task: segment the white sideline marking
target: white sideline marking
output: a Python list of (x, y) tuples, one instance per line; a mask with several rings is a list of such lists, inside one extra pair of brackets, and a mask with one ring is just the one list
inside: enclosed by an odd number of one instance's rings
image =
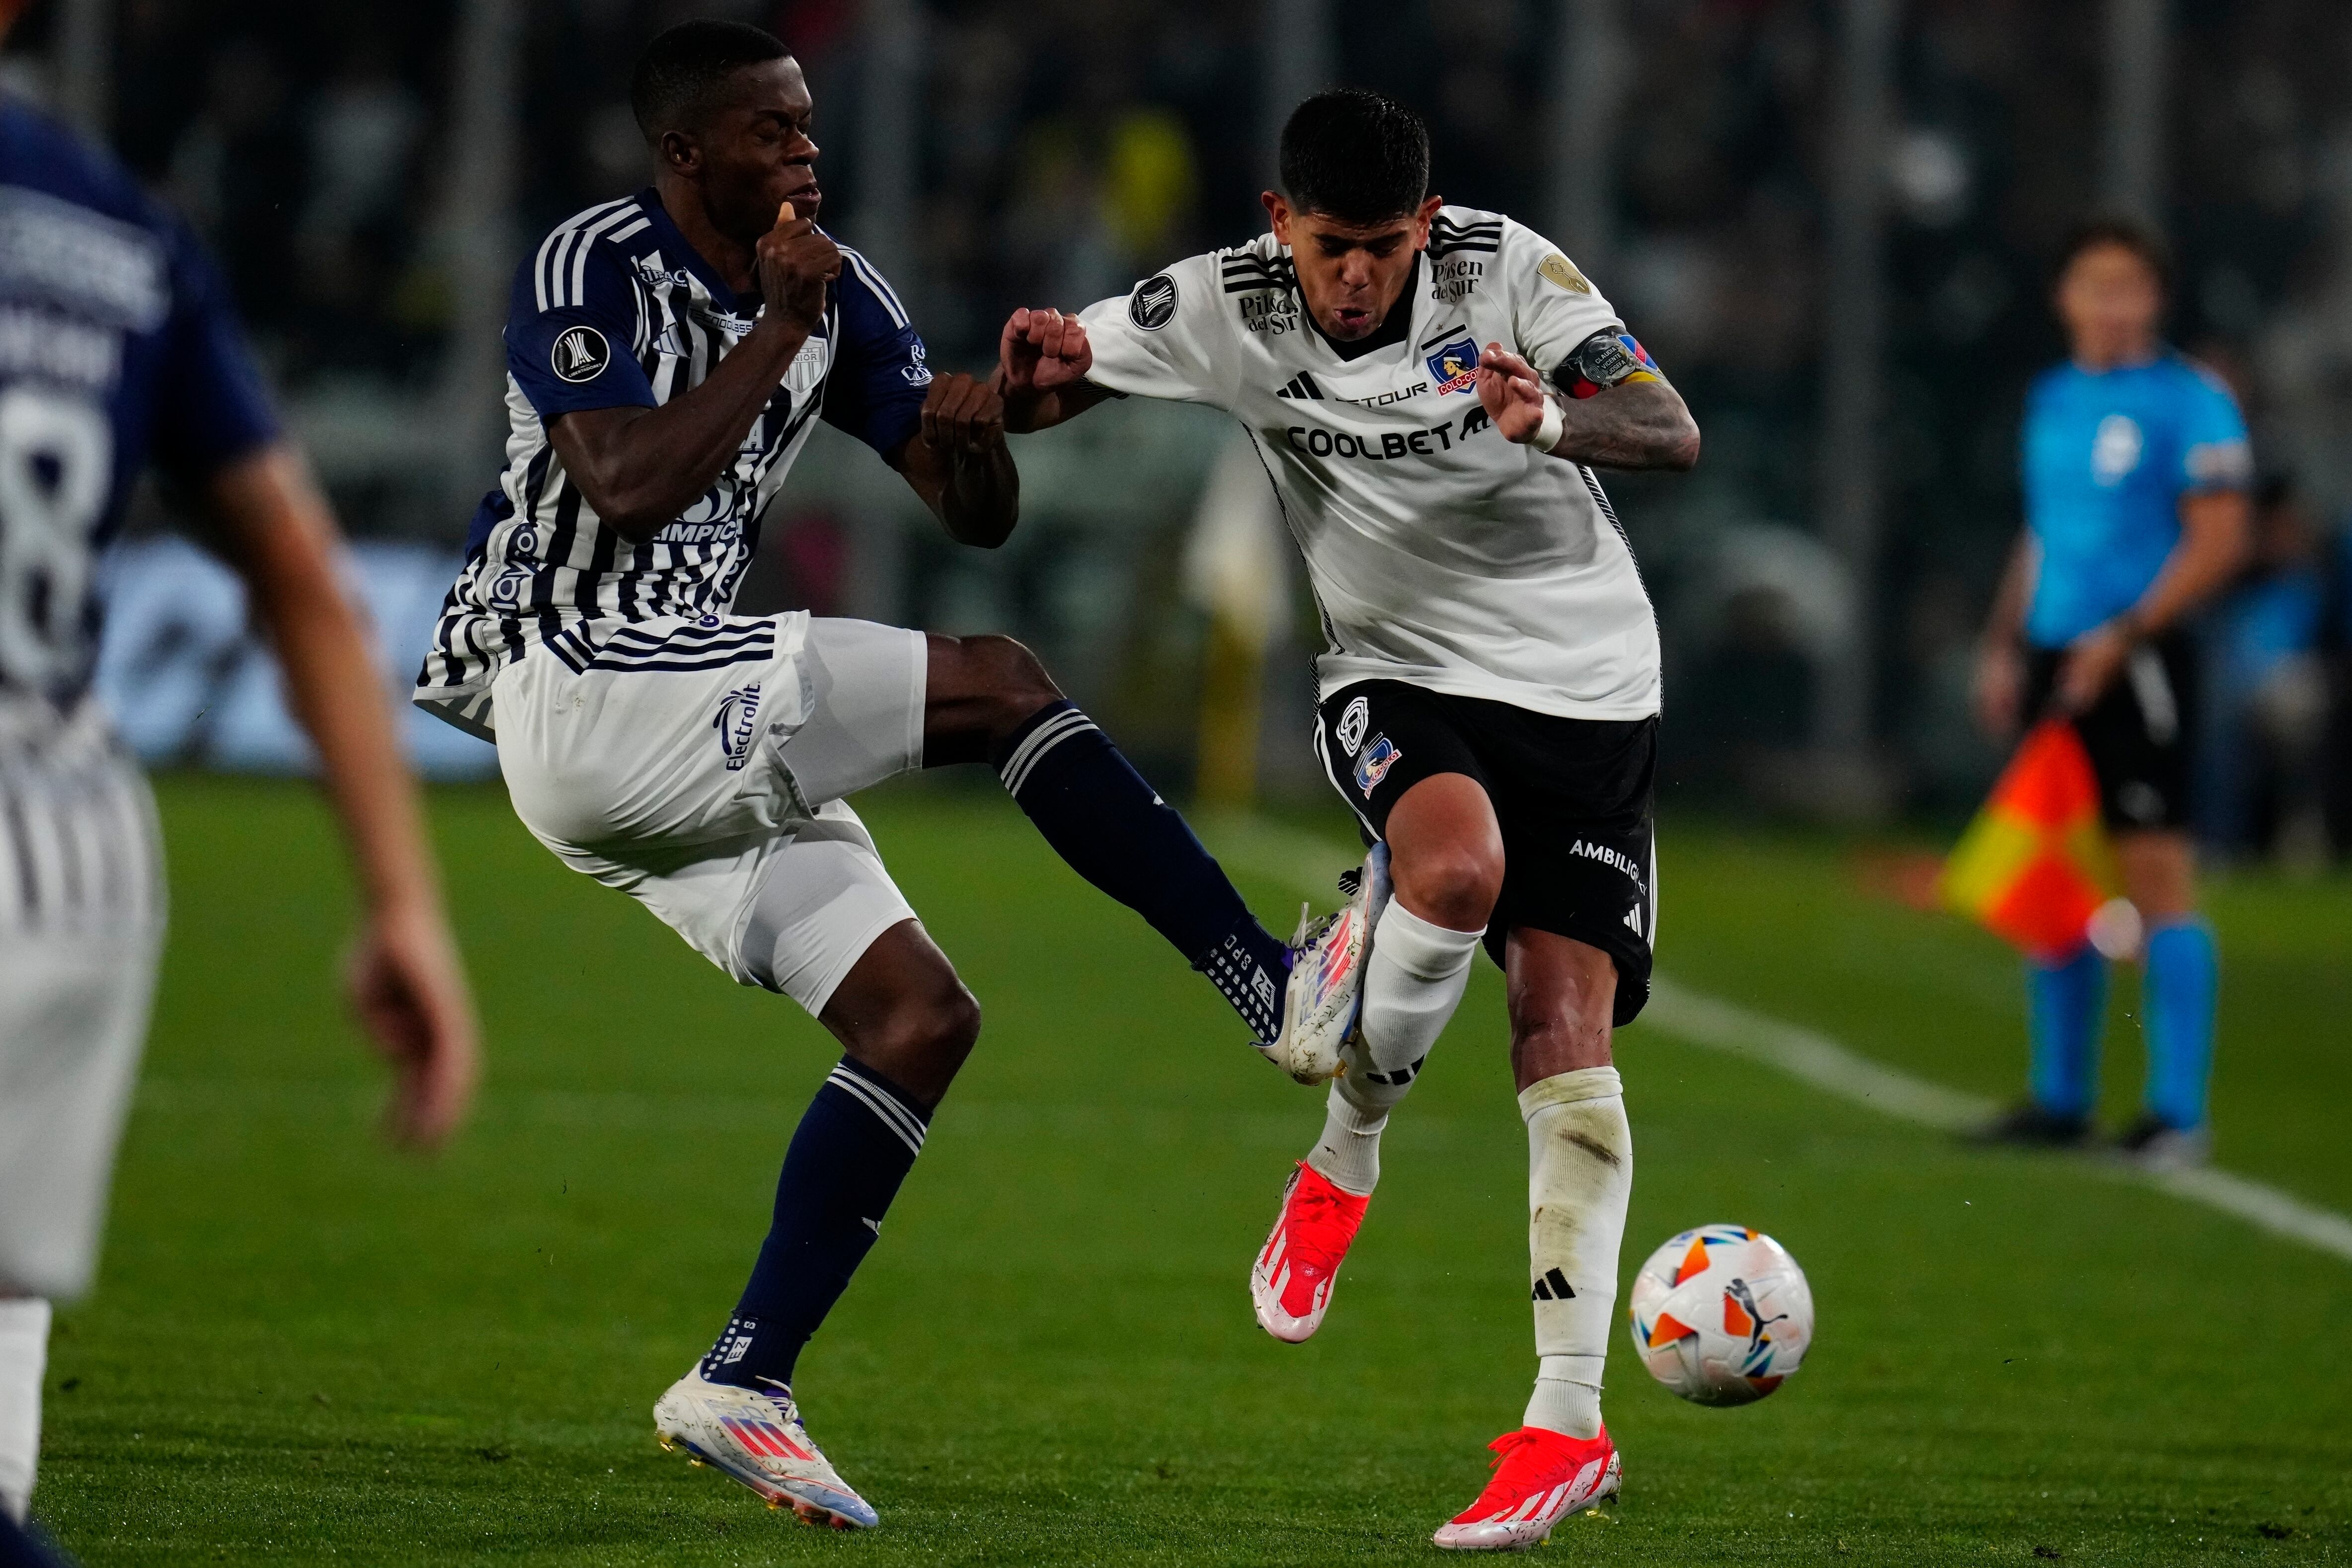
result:
[[(1825, 1091), (1905, 1121), (1954, 1134), (1980, 1124), (1999, 1109), (1992, 1101), (1880, 1064), (1822, 1033), (1694, 991), (1659, 976), (1643, 1020), (1680, 1039), (1777, 1069)], [(2232, 1215), (2265, 1231), (2352, 1262), (2352, 1219), (2272, 1186), (2215, 1167), (2155, 1173), (2119, 1162), (2091, 1164), (2090, 1169)], [(1306, 832), (1253, 819), (1210, 820), (1203, 831), (1226, 859), (1266, 879), (1282, 881), (1327, 903), (1337, 902), (1334, 876), (1345, 864), (1346, 849)]]

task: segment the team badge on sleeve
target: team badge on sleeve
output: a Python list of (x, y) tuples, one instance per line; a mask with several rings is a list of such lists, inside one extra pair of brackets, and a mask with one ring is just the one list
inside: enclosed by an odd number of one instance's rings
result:
[(1155, 331), (1164, 328), (1175, 316), (1178, 300), (1177, 285), (1171, 276), (1163, 272), (1139, 284), (1130, 297), (1129, 311), (1131, 321), (1142, 331)]
[(1433, 391), (1440, 395), (1471, 390), (1475, 387), (1479, 354), (1475, 341), (1465, 338), (1447, 344), (1427, 358), (1426, 362), (1430, 374), (1437, 380)]
[(597, 329), (583, 323), (566, 328), (555, 340), (551, 350), (551, 368), (557, 376), (567, 383), (583, 384), (593, 380), (608, 368), (611, 358), (608, 342)]

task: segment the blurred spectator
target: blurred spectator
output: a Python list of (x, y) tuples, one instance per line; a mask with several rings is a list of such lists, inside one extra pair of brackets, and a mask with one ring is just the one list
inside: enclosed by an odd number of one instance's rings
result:
[(2301, 498), (2288, 480), (2273, 478), (2262, 485), (2255, 500), (2252, 555), (2240, 582), (2211, 607), (2204, 621), (2203, 686), (2209, 696), (2199, 758), (2198, 832), (2208, 846), (2228, 854), (2254, 855), (2275, 851), (2298, 859), (2317, 859), (2324, 843), (2318, 768), (2326, 714), (2326, 683), (2318, 648), (2326, 590), (2322, 570), (2321, 538)]

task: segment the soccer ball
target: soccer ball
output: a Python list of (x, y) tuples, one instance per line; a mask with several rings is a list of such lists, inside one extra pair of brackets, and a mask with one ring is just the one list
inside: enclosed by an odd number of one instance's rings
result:
[(1709, 1225), (1676, 1235), (1652, 1254), (1634, 1279), (1630, 1300), (1630, 1331), (1643, 1363), (1657, 1380), (1685, 1399), (1706, 1405), (1736, 1405), (1763, 1398), (1797, 1370), (1813, 1337), (1814, 1310), (1808, 1282), (1792, 1256), (1770, 1237), (1738, 1225)]

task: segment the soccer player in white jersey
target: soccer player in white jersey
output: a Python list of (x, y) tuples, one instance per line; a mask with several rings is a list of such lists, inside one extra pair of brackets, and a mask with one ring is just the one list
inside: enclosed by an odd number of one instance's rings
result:
[[(78, 1297), (92, 1281), (111, 1165), (144, 1037), (165, 915), (161, 847), (149, 788), (90, 690), (101, 614), (94, 570), (150, 460), (208, 513), (216, 543), (241, 571), (320, 759), (359, 874), (365, 913), (350, 974), (360, 1016), (400, 1075), (392, 1125), (405, 1141), (436, 1142), (462, 1115), (475, 1079), (475, 1021), (388, 702), (338, 576), (336, 525), (271, 411), (223, 286), (193, 235), (110, 158), (20, 101), (0, 97), (0, 1562), (38, 1560), (17, 1531), (34, 1487), (51, 1302)], [(20, 6), (0, 0), (0, 35)]]
[(791, 1389), (798, 1356), (866, 1254), (980, 1027), (977, 1006), (892, 881), (845, 795), (914, 767), (986, 761), (1057, 852), (1096, 886), (1140, 913), (1216, 984), (1273, 1056), (1333, 1054), (1352, 1019), (1366, 898), (1300, 935), (1298, 958), (1263, 930), (1187, 827), (1020, 645), (1002, 637), (948, 637), (850, 620), (730, 614), (763, 512), (818, 417), (863, 440), (904, 478), (957, 541), (993, 547), (1016, 522), (1018, 485), (994, 389), (966, 375), (933, 375), (903, 305), (870, 263), (819, 229), (812, 101), (799, 67), (773, 37), (741, 24), (696, 20), (657, 37), (635, 69), (632, 108), (656, 159), (656, 184), (560, 224), (519, 268), (508, 331), (511, 429), (505, 474), (477, 513), (467, 563), (449, 596), (415, 699), (461, 725), (494, 737), (517, 814), (566, 863), (638, 900), (730, 976), (793, 996), (840, 1039), (845, 1053), (794, 1132), (776, 1189), (773, 1223), (732, 1316), (709, 1352), (656, 1405), (658, 1434), (803, 1519), (857, 1528), (877, 1518), (810, 1441)]
[(1301, 104), (1282, 134), (1279, 192), (1264, 195), (1272, 230), (1250, 244), (1188, 259), (1072, 319), (1054, 310), (1017, 311), (1005, 327), (999, 379), (1013, 429), (1040, 429), (1113, 395), (1203, 402), (1234, 413), (1258, 447), (1308, 568), (1327, 637), (1315, 744), (1332, 783), (1388, 856), (1393, 895), (1374, 910), (1359, 1030), (1346, 1047), (1320, 1138), (1289, 1179), (1279, 1220), (1251, 1276), (1258, 1321), (1278, 1339), (1314, 1333), (1378, 1176), (1380, 1134), (1462, 994), (1481, 942), (1507, 974), (1512, 1061), (1530, 1153), (1530, 1277), (1539, 1372), (1521, 1426), (1499, 1438), (1493, 1482), (1434, 1538), (1444, 1548), (1499, 1549), (1532, 1545), (1570, 1511), (1616, 1489), (1620, 1469), (1599, 1405), (1633, 1154), (1610, 1038), (1647, 1000), (1656, 909), (1652, 811), (1660, 654), (1654, 616), (1631, 552), (1593, 468), (1689, 468), (1700, 439), (1686, 408), (1591, 281), (1550, 242), (1502, 215), (1446, 206), (1428, 194), (1428, 137), (1417, 117), (1371, 93), (1338, 89)]

